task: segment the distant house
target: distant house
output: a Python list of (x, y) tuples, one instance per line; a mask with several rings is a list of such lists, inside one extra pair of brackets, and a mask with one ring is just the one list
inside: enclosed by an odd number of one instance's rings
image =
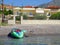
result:
[(30, 18), (28, 19), (33, 19), (34, 15), (38, 14), (42, 14), (43, 16), (44, 12), (44, 9), (42, 8), (37, 8), (30, 6), (23, 6), (21, 9), (20, 7), (14, 8), (14, 14), (17, 15), (18, 15), (17, 12), (19, 13), (19, 12), (24, 14), (25, 15), (26, 15)]
[(16, 15), (20, 15), (20, 11), (23, 9), (19, 7), (15, 7), (17, 8), (13, 8), (13, 14)]
[(44, 15), (44, 9), (42, 8), (36, 8), (36, 13), (43, 15)]
[(56, 12), (60, 12), (60, 6), (49, 6), (45, 9), (50, 9), (51, 14), (58, 13)]
[[(6, 8), (8, 10), (13, 10), (11, 9), (16, 8), (16, 6), (6, 5), (4, 3), (3, 8), (3, 9)], [(0, 5), (0, 10), (2, 10), (2, 5)]]
[(60, 7), (54, 6), (49, 6), (46, 8), (37, 8), (30, 6), (25, 6), (21, 7), (22, 8), (18, 7), (14, 8), (14, 15), (20, 15), (20, 13), (24, 13), (23, 14), (28, 16), (30, 20), (31, 19), (34, 17), (34, 15), (38, 14), (45, 15), (48, 17), (50, 17), (50, 15), (56, 13), (56, 12), (60, 12)]

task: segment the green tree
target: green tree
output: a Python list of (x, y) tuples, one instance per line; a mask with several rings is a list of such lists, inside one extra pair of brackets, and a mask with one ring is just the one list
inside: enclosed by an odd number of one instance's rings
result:
[(8, 10), (8, 14), (13, 14), (13, 11), (12, 10)]
[(8, 12), (6, 8), (4, 8), (4, 15), (8, 15)]

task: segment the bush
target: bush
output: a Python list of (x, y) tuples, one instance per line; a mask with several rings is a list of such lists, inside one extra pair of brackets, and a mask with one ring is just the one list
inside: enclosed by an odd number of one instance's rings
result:
[[(16, 20), (20, 21), (21, 19), (21, 14), (20, 16), (16, 16)], [(28, 16), (27, 15), (23, 15), (23, 19), (28, 19)]]
[(0, 10), (0, 14), (2, 14), (2, 10)]
[(20, 21), (21, 20), (21, 16), (16, 16), (16, 20)]
[(50, 19), (59, 20), (60, 20), (60, 12), (58, 12), (56, 13), (51, 15), (50, 18)]
[(36, 15), (35, 14), (34, 19), (40, 20), (41, 18), (41, 20), (46, 19), (46, 15)]
[(23, 15), (23, 19), (28, 19), (28, 16), (27, 15)]

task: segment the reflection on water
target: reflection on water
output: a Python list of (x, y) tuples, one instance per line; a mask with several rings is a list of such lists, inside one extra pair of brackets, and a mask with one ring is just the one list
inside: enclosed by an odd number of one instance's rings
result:
[(0, 36), (0, 45), (60, 45), (60, 36), (35, 36), (29, 37), (25, 37), (22, 39), (15, 39), (9, 38), (6, 36)]

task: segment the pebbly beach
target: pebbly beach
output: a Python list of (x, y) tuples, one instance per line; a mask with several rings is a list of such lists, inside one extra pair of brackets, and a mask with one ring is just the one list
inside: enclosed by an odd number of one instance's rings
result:
[(4, 35), (8, 35), (9, 33), (12, 29), (13, 28), (18, 28), (22, 30), (27, 30), (27, 33), (25, 34), (30, 35), (52, 35), (50, 34), (55, 35), (59, 34), (60, 36), (60, 25), (49, 25), (51, 24), (40, 25), (36, 24), (38, 25), (32, 24), (34, 25), (28, 24), (29, 25), (23, 24), (25, 25), (18, 24), (14, 24), (16, 25), (4, 26), (0, 26), (0, 36)]

